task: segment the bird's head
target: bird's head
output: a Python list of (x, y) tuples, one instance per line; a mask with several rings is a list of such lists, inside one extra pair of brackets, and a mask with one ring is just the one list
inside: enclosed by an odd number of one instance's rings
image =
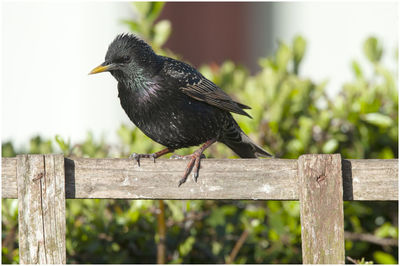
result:
[(109, 71), (117, 80), (124, 79), (135, 79), (139, 76), (149, 74), (153, 71), (152, 65), (156, 63), (157, 59), (157, 56), (149, 45), (144, 41), (138, 37), (132, 34), (119, 34), (109, 46), (104, 62), (92, 70), (89, 74), (94, 74)]

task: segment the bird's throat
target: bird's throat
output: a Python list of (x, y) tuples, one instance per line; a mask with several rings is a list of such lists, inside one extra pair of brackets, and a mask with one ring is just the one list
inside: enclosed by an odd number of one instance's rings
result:
[(160, 86), (150, 79), (146, 78), (144, 75), (140, 75), (140, 73), (138, 73), (130, 78), (116, 77), (116, 78), (120, 84), (118, 87), (120, 97), (125, 97), (131, 99), (132, 104), (135, 103), (136, 107), (147, 104), (151, 101), (151, 97), (157, 95), (157, 89)]

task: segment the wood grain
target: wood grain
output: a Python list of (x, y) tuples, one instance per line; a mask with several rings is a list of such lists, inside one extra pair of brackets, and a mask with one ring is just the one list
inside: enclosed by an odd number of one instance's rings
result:
[[(343, 170), (343, 180), (346, 181), (344, 188), (346, 194), (346, 189), (352, 189), (354, 195), (346, 195), (345, 200), (368, 200), (372, 201), (383, 200), (398, 200), (399, 196), (398, 191), (398, 159), (388, 159), (384, 160), (374, 159), (363, 160), (359, 159), (357, 160), (342, 160), (343, 168), (350, 167), (352, 168)], [(348, 180), (351, 180), (351, 184), (349, 184)]]
[[(297, 175), (297, 160), (279, 159), (202, 159), (200, 174), (197, 184), (190, 178), (180, 188), (176, 187), (188, 161), (181, 160), (157, 159), (155, 165), (150, 159), (141, 159), (141, 168), (131, 159), (103, 159), (65, 158), (65, 184), (67, 198), (108, 198), (131, 199), (243, 199), (266, 200), (298, 200)], [(391, 160), (342, 160), (344, 200), (398, 200), (398, 159)], [(16, 171), (16, 158), (2, 158), (2, 198), (17, 198)]]
[(340, 154), (310, 154), (300, 156), (298, 163), (299, 189), (300, 195), (300, 207), (302, 247), (302, 252), (303, 264), (344, 264), (344, 257), (345, 253), (344, 244), (344, 224), (343, 201), (343, 191)]
[(65, 198), (64, 159), (62, 155), (18, 155), (17, 160), (18, 204), (19, 234), (19, 252), (20, 264), (66, 264), (65, 236)]
[(14, 198), (14, 199), (18, 197), (17, 192), (17, 158), (13, 157), (15, 158), (2, 158), (1, 172), (2, 192), (2, 198)]

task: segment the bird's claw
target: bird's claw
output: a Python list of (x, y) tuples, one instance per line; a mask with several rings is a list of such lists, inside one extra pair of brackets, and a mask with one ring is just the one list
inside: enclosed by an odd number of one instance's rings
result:
[(206, 158), (204, 154), (198, 154), (196, 151), (195, 153), (187, 156), (180, 156), (183, 157), (191, 158), (191, 160), (188, 164), (186, 168), (185, 172), (183, 176), (180, 180), (178, 184), (178, 188), (179, 187), (184, 183), (186, 182), (188, 176), (193, 169), (192, 177), (195, 183), (196, 182), (197, 184), (198, 175), (199, 177), (200, 162), (202, 158)]
[(179, 187), (184, 183), (186, 182), (187, 177), (188, 176), (184, 177), (183, 178), (179, 180), (178, 187)]
[(131, 159), (137, 160), (136, 161), (137, 163), (140, 168), (140, 155), (136, 153), (132, 153), (129, 157)]
[(196, 172), (193, 172), (192, 177), (195, 183), (197, 183), (198, 175), (198, 171), (194, 171)]
[(155, 153), (149, 154), (143, 154), (133, 153), (128, 157), (131, 159), (137, 160), (135, 161), (137, 162), (139, 167), (140, 167), (140, 158), (151, 158), (153, 159), (153, 163), (155, 163), (155, 161), (156, 157), (157, 157)]
[(195, 156), (195, 160), (194, 167), (193, 171), (194, 171), (192, 176), (194, 181), (197, 183), (197, 179), (199, 175), (200, 163), (201, 159), (206, 157), (205, 156), (204, 154), (200, 154), (200, 156)]

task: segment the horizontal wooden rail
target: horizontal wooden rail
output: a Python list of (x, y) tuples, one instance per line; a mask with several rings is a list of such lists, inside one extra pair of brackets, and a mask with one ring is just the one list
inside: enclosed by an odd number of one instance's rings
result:
[[(190, 177), (187, 182), (178, 188), (177, 184), (187, 164), (185, 160), (158, 159), (155, 164), (151, 160), (142, 159), (140, 168), (132, 159), (103, 159), (65, 158), (65, 186), (67, 198), (103, 198), (126, 199), (231, 199), (254, 200), (299, 200), (297, 173), (298, 169), (298, 161), (285, 159), (203, 159), (197, 184)], [(343, 200), (398, 200), (398, 159), (386, 160), (370, 159), (372, 160), (342, 160), (343, 194)], [(2, 198), (17, 198), (17, 158), (2, 158)]]
[(143, 160), (140, 167), (131, 159), (102, 159), (64, 158), (63, 155), (49, 154), (47, 155), (20, 155), (16, 158), (2, 158), (2, 198), (18, 198), (19, 236), (19, 255), (21, 264), (65, 264), (66, 259), (65, 242), (65, 198), (106, 198), (129, 199), (241, 199), (264, 200), (300, 200), (300, 217), (302, 232), (302, 246), (303, 264), (345, 264), (343, 200), (398, 200), (398, 160), (342, 160), (340, 154), (308, 154), (300, 156), (298, 160), (274, 159), (203, 160), (198, 184), (191, 179), (178, 189), (177, 184), (188, 161), (158, 160), (155, 164), (150, 160)]

